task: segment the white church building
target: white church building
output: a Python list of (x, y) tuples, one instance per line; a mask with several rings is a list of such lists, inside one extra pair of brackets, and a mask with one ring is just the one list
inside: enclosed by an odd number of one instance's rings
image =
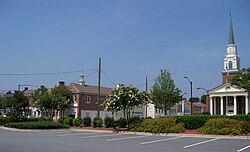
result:
[(216, 87), (209, 91), (209, 97), (207, 101), (207, 111), (212, 115), (232, 115), (247, 114), (250, 112), (250, 108), (249, 97), (250, 92), (244, 89), (239, 88), (236, 86), (232, 86), (229, 81), (230, 81), (229, 77), (230, 78), (234, 77), (236, 74), (240, 72), (240, 60), (235, 43), (233, 30), (232, 19), (231, 15), (230, 14), (229, 36), (228, 44), (226, 50), (226, 54), (224, 58), (224, 69), (222, 72), (222, 84)]

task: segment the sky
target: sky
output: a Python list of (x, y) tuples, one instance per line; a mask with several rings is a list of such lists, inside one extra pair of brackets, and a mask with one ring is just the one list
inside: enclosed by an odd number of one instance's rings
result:
[(221, 73), (223, 69), (223, 62), (226, 52), (229, 30), (229, 17), (231, 9), (235, 41), (241, 61), (241, 67), (246, 68), (250, 67), (249, 52), (250, 40), (250, 0), (245, 0), (10, 0), (0, 0), (0, 91), (16, 90), (19, 85), (35, 85), (29, 88), (36, 88), (42, 85), (53, 88), (60, 81), (64, 81), (68, 84), (78, 81), (81, 70), (85, 76), (86, 85), (97, 85), (98, 79), (97, 71), (99, 57), (102, 65), (101, 86), (114, 88), (116, 83), (130, 84), (144, 91), (146, 78), (148, 78), (148, 91), (153, 86), (155, 78), (159, 75), (161, 69), (168, 69), (176, 85), (183, 93), (187, 92), (186, 98), (190, 97), (190, 84), (183, 76), (187, 76), (193, 83), (193, 96), (201, 96), (205, 91), (195, 89), (200, 87), (211, 89), (222, 83)]

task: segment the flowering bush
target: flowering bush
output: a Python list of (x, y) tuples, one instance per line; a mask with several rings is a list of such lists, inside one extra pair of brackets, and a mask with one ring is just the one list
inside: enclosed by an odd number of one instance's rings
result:
[[(117, 88), (112, 90), (112, 91), (108, 96), (108, 98), (104, 101), (103, 105), (105, 110), (115, 112), (121, 111), (124, 113), (124, 117), (125, 115), (128, 123), (129, 121), (131, 112), (135, 106), (140, 106), (148, 101), (149, 101), (149, 95), (145, 92), (143, 92), (136, 88), (132, 86), (124, 86)], [(129, 123), (128, 126), (129, 128)]]

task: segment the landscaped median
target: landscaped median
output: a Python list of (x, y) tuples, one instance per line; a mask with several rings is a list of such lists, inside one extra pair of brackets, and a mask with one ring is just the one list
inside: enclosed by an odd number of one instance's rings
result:
[(52, 119), (48, 118), (20, 118), (8, 117), (4, 117), (0, 116), (0, 125), (4, 125), (4, 127), (7, 127), (21, 129), (58, 129), (69, 128), (70, 126), (65, 124), (61, 124), (57, 122), (53, 122)]
[(56, 122), (45, 121), (42, 121), (38, 122), (25, 122), (9, 123), (5, 124), (4, 127), (16, 128), (19, 129), (58, 129), (69, 128), (69, 126), (65, 124), (61, 124)]
[[(135, 117), (131, 118), (131, 126), (130, 131), (137, 132), (156, 133), (154, 134), (163, 133), (181, 133), (190, 132), (190, 130), (194, 131), (201, 134), (222, 135), (245, 135), (250, 133), (250, 115), (226, 116), (222, 116), (218, 115), (214, 116), (210, 115), (193, 115), (191, 116), (178, 116), (150, 119), (152, 118), (142, 119)], [(7, 117), (0, 117), (0, 125), (7, 127), (22, 129), (50, 129), (69, 128), (69, 126), (76, 128), (79, 127), (88, 129), (92, 127), (96, 130), (100, 129), (103, 130), (108, 130), (125, 128), (127, 124), (126, 119), (122, 118), (115, 120), (111, 117), (107, 117), (103, 120), (99, 118), (92, 119), (88, 117), (82, 118), (77, 118), (63, 117), (58, 120), (58, 122), (54, 122), (50, 119), (42, 118), (29, 118), (15, 119)], [(123, 131), (128, 130), (127, 128)], [(24, 121), (26, 122), (19, 122)]]

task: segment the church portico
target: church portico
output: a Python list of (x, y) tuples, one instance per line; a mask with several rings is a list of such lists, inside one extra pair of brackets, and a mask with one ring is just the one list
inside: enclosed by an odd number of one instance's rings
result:
[(217, 93), (213, 92), (210, 92), (210, 111), (211, 115), (232, 115), (247, 114), (250, 112), (249, 109), (250, 102), (249, 104), (249, 98), (248, 93), (243, 90), (241, 90), (239, 89), (237, 93), (235, 90), (236, 89), (231, 86), (230, 88), (231, 90), (227, 89), (226, 94), (224, 93), (218, 93), (219, 90), (221, 90), (221, 89), (217, 90)]

